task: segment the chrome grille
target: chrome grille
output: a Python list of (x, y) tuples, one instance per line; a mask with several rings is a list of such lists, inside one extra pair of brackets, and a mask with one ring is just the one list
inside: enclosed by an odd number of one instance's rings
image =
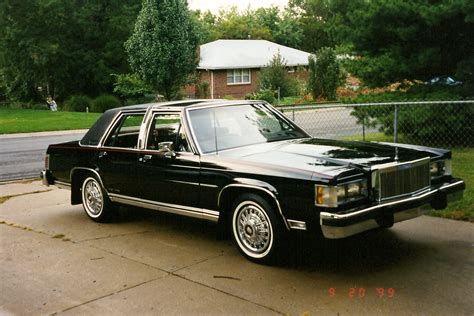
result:
[(413, 161), (401, 163), (394, 163), (376, 166), (372, 174), (372, 182), (373, 186), (376, 190), (378, 200), (380, 201), (408, 195), (430, 188), (430, 158), (425, 158)]

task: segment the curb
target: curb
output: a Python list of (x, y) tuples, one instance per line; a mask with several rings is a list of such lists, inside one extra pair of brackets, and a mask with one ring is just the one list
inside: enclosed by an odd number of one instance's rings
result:
[(78, 130), (72, 130), (52, 131), (40, 132), (24, 133), (4, 134), (0, 134), (0, 139), (7, 138), (22, 138), (26, 137), (45, 136), (58, 136), (62, 135), (79, 134), (84, 134), (89, 130), (87, 129), (82, 129)]

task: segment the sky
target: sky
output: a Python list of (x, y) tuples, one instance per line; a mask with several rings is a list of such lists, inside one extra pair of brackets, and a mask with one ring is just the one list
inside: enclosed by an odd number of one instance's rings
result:
[(227, 9), (235, 5), (239, 10), (245, 10), (249, 5), (253, 9), (261, 7), (270, 7), (273, 5), (278, 6), (282, 8), (288, 3), (288, 0), (188, 0), (188, 2), (190, 9), (195, 10), (200, 9), (198, 10), (204, 11), (209, 10), (214, 13), (218, 13), (219, 9)]

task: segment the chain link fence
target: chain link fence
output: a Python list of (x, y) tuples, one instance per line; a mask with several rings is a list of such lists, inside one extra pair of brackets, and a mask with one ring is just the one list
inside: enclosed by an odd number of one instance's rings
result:
[(451, 148), (474, 147), (474, 100), (467, 101), (435, 101), (344, 104), (291, 106), (279, 107), (282, 112), (313, 136), (319, 138), (328, 138), (375, 141), (385, 141), (423, 145), (427, 146)]

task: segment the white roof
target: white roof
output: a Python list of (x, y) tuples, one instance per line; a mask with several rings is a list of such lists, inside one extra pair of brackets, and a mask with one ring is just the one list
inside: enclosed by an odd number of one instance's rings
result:
[(303, 66), (308, 65), (308, 58), (310, 54), (306, 52), (281, 45), (265, 40), (217, 40), (200, 46), (200, 59), (198, 69), (225, 69), (248, 68), (260, 68), (268, 65), (271, 60), (279, 51), (281, 56), (285, 59), (287, 66)]

